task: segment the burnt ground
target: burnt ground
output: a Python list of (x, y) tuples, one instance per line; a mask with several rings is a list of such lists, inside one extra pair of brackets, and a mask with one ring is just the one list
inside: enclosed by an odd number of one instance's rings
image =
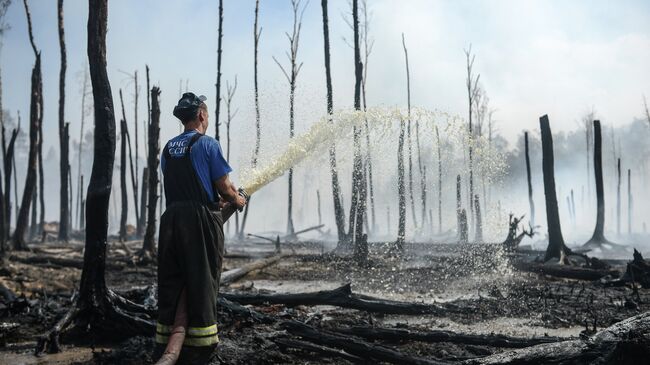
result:
[[(350, 258), (330, 255), (322, 256), (320, 244), (307, 244), (295, 248), (295, 255), (284, 258), (277, 264), (252, 273), (221, 291), (256, 293), (297, 293), (333, 289), (350, 282), (353, 292), (392, 300), (443, 304), (448, 310), (436, 315), (384, 315), (330, 306), (301, 306), (290, 308), (280, 305), (254, 306), (250, 308), (280, 319), (274, 323), (264, 324), (222, 313), (219, 320), (221, 342), (211, 364), (298, 364), (349, 363), (338, 357), (328, 357), (306, 351), (280, 348), (274, 340), (288, 336), (278, 323), (293, 319), (324, 329), (360, 326), (422, 330), (445, 330), (473, 334), (497, 333), (523, 337), (540, 336), (575, 337), (607, 326), (650, 309), (650, 290), (629, 287), (608, 287), (599, 281), (591, 282), (557, 278), (515, 270), (510, 263), (512, 257), (495, 245), (409, 244), (406, 256), (399, 260), (392, 259), (381, 244), (372, 244), (369, 266), (361, 269)], [(50, 328), (66, 312), (80, 276), (81, 244), (73, 243), (68, 247), (52, 245), (33, 246), (34, 252), (12, 252), (0, 266), (0, 283), (18, 295), (17, 299), (9, 302), (0, 300), (0, 364), (152, 364), (153, 338), (136, 337), (107, 342), (97, 334), (76, 332), (63, 337), (64, 351), (58, 355), (32, 356), (36, 336)], [(132, 258), (139, 242), (132, 242), (125, 246), (111, 245), (108, 263), (107, 280), (110, 287), (137, 301), (142, 299), (142, 293), (156, 283), (156, 265), (137, 266)], [(450, 361), (484, 356), (504, 350), (495, 347), (463, 344), (410, 342), (396, 343), (376, 341), (410, 355)], [(261, 256), (272, 254), (271, 245), (229, 245), (229, 252), (254, 253)], [(224, 270), (239, 267), (255, 258), (226, 258)], [(609, 261), (615, 268), (624, 272), (625, 261)]]

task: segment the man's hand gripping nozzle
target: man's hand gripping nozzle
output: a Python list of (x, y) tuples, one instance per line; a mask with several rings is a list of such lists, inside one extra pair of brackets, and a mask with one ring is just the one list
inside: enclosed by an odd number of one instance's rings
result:
[[(248, 203), (250, 197), (248, 193), (242, 188), (240, 187), (238, 190), (238, 194), (243, 197), (246, 201)], [(238, 211), (241, 212), (243, 211), (243, 206), (242, 208), (238, 208)]]

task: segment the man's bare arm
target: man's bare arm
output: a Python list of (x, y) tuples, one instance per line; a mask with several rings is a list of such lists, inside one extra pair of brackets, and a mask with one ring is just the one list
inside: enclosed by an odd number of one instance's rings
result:
[(227, 174), (215, 181), (214, 180), (214, 185), (217, 190), (224, 200), (234, 205), (238, 208), (242, 208), (245, 206), (246, 202), (245, 198), (240, 195), (239, 194), (236, 187), (229, 178), (229, 174)]

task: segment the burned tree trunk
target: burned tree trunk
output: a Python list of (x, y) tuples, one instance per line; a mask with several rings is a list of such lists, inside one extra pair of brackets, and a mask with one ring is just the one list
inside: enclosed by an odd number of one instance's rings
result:
[(570, 252), (566, 246), (563, 237), (561, 229), (555, 185), (554, 170), (554, 165), (553, 142), (548, 116), (545, 115), (540, 118), (540, 123), (542, 146), (542, 157), (544, 189), (545, 194), (548, 236), (549, 241), (545, 255), (544, 261), (548, 261), (551, 259), (559, 259), (560, 263), (568, 263), (568, 255)]
[(148, 127), (148, 137), (149, 141), (148, 154), (148, 181), (149, 189), (148, 193), (147, 218), (146, 230), (143, 245), (143, 251), (154, 253), (155, 245), (156, 211), (156, 205), (158, 197), (156, 188), (159, 183), (158, 171), (160, 148), (159, 138), (160, 132), (160, 108), (159, 103), (160, 89), (154, 86), (151, 91), (152, 108), (151, 109), (151, 122)]
[(458, 174), (456, 180), (456, 205), (457, 227), (457, 232), (459, 239), (462, 231), (461, 226), (461, 210), (462, 212), (461, 199), (462, 195), (461, 188), (461, 178), (460, 174)]
[(60, 157), (60, 204), (59, 225), (58, 240), (68, 241), (69, 221), (69, 201), (68, 197), (69, 193), (68, 179), (69, 163), (69, 142), (68, 125), (64, 119), (65, 97), (65, 77), (67, 65), (66, 60), (66, 51), (64, 33), (63, 10), (63, 0), (58, 0), (57, 5), (58, 13), (58, 28), (61, 62), (59, 81), (59, 143), (61, 156)]
[(138, 238), (143, 237), (145, 229), (146, 217), (147, 196), (148, 186), (148, 171), (147, 167), (143, 167), (142, 180), (140, 199), (140, 208), (139, 217), (137, 217), (138, 222), (136, 226), (136, 235)]
[(17, 250), (27, 250), (24, 236), (27, 228), (29, 212), (36, 186), (38, 155), (38, 151), (40, 143), (40, 134), (39, 134), (41, 118), (42, 89), (41, 60), (40, 53), (35, 46), (32, 33), (31, 18), (26, 0), (24, 0), (24, 4), (28, 22), (28, 29), (30, 41), (35, 55), (35, 63), (32, 70), (31, 83), (30, 116), (29, 139), (29, 148), (27, 166), (27, 172), (19, 214), (18, 213), (13, 240), (13, 247)]
[(525, 150), (525, 156), (527, 176), (528, 192), (529, 203), (530, 209), (530, 222), (531, 226), (535, 226), (535, 209), (533, 197), (533, 192), (532, 183), (530, 162), (529, 153), (529, 144), (528, 133), (527, 130), (524, 134)]
[(621, 160), (619, 157), (617, 160), (617, 204), (616, 208), (617, 224), (617, 235), (621, 235)]
[(460, 213), (459, 220), (459, 231), (460, 229), (459, 243), (468, 243), (468, 227), (467, 214), (465, 209), (462, 209)]
[(124, 122), (124, 129), (126, 137), (126, 142), (128, 150), (129, 163), (131, 180), (132, 187), (132, 191), (134, 202), (136, 222), (139, 216), (139, 203), (137, 195), (138, 195), (138, 184), (136, 172), (134, 170), (134, 166), (133, 155), (131, 145), (130, 135), (126, 118), (123, 100), (121, 88), (119, 91), (120, 99), (122, 114), (122, 119)]
[(128, 199), (127, 194), (126, 171), (126, 124), (124, 120), (120, 120), (120, 141), (121, 139), (120, 148), (120, 181), (121, 203), (120, 228), (119, 229), (119, 238), (122, 242), (126, 241), (126, 226), (128, 214)]
[(411, 126), (411, 114), (410, 91), (410, 74), (407, 48), (406, 48), (404, 35), (402, 32), (402, 41), (405, 58), (406, 75), (407, 83), (407, 116), (408, 114), (407, 123), (407, 132), (408, 154), (409, 185), (409, 193), (414, 226), (416, 227), (418, 226), (417, 222), (414, 199), (413, 184), (413, 178), (412, 169), (413, 165), (412, 160), (412, 149)]
[(441, 154), (441, 150), (439, 134), (438, 128), (439, 127), (435, 126), (436, 138), (437, 149), (438, 159), (438, 233), (441, 234), (442, 232), (442, 169)]
[(475, 242), (478, 243), (483, 242), (483, 232), (481, 212), (480, 205), (479, 195), (477, 193), (474, 197), (475, 213), (476, 217), (475, 222), (476, 225), (475, 230)]
[[(12, 210), (11, 197), (11, 182), (13, 166), (12, 165), (14, 158), (15, 141), (19, 132), (20, 125), (12, 131), (12, 134), (8, 146), (5, 153), (4, 168), (5, 175), (4, 176), (4, 207), (5, 211), (4, 215), (5, 221), (5, 238), (10, 239), (10, 231)], [(15, 204), (17, 204), (17, 200), (15, 200)]]
[(628, 234), (632, 235), (632, 217), (633, 207), (632, 202), (631, 181), (631, 171), (632, 170), (628, 169), (627, 174), (627, 179), (628, 183), (627, 187), (628, 195)]
[(262, 30), (260, 27), (258, 31), (259, 4), (259, 0), (256, 0), (255, 7), (254, 34), (254, 92), (255, 114), (255, 128), (256, 132), (255, 137), (255, 144), (251, 164), (254, 169), (257, 165), (257, 162), (259, 155), (261, 139), (261, 131), (259, 95), (258, 80), (258, 54), (259, 42)]
[[(304, 13), (304, 6), (301, 10), (301, 0), (292, 0), (293, 22), (293, 29), (291, 35), (288, 35), (290, 49), (288, 56), (290, 63), (290, 68), (288, 73), (285, 69), (275, 57), (272, 58), (280, 68), (285, 76), (290, 86), (289, 95), (289, 138), (293, 138), (295, 133), (294, 122), (294, 116), (295, 94), (297, 78), (302, 65), (302, 63), (298, 64), (297, 59), (300, 33), (302, 21), (302, 17)], [(288, 188), (287, 225), (287, 235), (293, 236), (296, 229), (294, 229), (292, 209), (293, 207), (293, 168), (290, 168), (288, 174)]]
[(111, 191), (115, 150), (115, 118), (111, 90), (106, 69), (106, 47), (105, 42), (107, 22), (107, 0), (89, 0), (88, 35), (87, 47), (95, 108), (94, 154), (92, 172), (87, 194), (87, 206), (86, 213), (88, 225), (79, 293), (73, 307), (51, 330), (39, 338), (35, 352), (39, 353), (47, 349), (49, 353), (60, 351), (59, 335), (71, 322), (81, 329), (114, 337), (120, 337), (138, 334), (149, 336), (153, 334), (154, 324), (149, 319), (150, 311), (119, 296), (107, 288), (105, 278), (109, 200)]
[[(405, 237), (406, 215), (406, 197), (404, 175), (404, 142), (405, 126), (404, 119), (400, 117), (400, 129), (398, 145), (397, 167), (398, 171), (398, 226), (398, 232), (395, 250), (400, 253), (403, 252)], [(387, 212), (390, 214), (390, 211)], [(390, 215), (389, 216), (390, 221)]]
[(597, 213), (596, 224), (592, 238), (584, 246), (598, 246), (604, 243), (610, 243), (604, 236), (605, 211), (604, 190), (602, 164), (602, 143), (601, 126), (599, 120), (593, 120), (594, 134), (594, 168), (596, 185), (597, 203)]
[[(346, 242), (345, 223), (345, 213), (342, 206), (340, 188), (336, 158), (336, 148), (333, 141), (329, 148), (329, 157), (331, 177), (334, 211), (338, 237), (338, 243)], [(324, 50), (324, 58), (326, 82), (327, 94), (327, 112), (330, 117), (330, 122), (332, 122), (331, 116), (333, 112), (333, 97), (331, 73), (330, 62), (330, 50), (327, 0), (321, 0), (323, 24)]]
[(220, 115), (221, 89), (221, 71), (222, 49), (223, 27), (223, 0), (219, 0), (218, 17), (219, 18), (218, 25), (217, 55), (217, 77), (215, 86), (216, 88), (215, 123), (215, 139), (219, 140), (220, 138), (219, 128), (220, 124), (219, 119)]
[[(350, 237), (354, 240), (356, 261), (360, 265), (365, 265), (367, 258), (367, 250), (362, 247), (366, 245), (363, 225), (367, 205), (365, 189), (366, 183), (365, 169), (363, 165), (361, 153), (361, 129), (354, 125), (353, 135), (354, 151), (352, 183), (354, 191), (356, 191), (356, 204), (351, 204), (350, 218), (354, 213), (354, 222), (349, 231)], [(354, 43), (355, 86), (354, 95), (354, 106), (355, 110), (361, 110), (361, 85), (363, 77), (363, 65), (361, 59), (360, 48), (358, 6), (358, 0), (352, 0), (352, 12)]]

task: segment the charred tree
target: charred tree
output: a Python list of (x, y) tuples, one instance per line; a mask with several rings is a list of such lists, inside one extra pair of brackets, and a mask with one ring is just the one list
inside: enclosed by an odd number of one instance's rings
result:
[(439, 134), (438, 128), (439, 127), (435, 126), (436, 138), (437, 149), (438, 159), (438, 233), (441, 234), (442, 232), (442, 167), (441, 150)]
[(63, 9), (63, 0), (58, 0), (57, 4), (59, 44), (60, 48), (61, 64), (59, 78), (59, 133), (60, 161), (60, 204), (59, 225), (58, 240), (67, 241), (69, 237), (69, 201), (68, 197), (69, 193), (68, 179), (69, 161), (69, 136), (68, 131), (69, 127), (64, 119), (65, 97), (65, 77), (67, 65), (66, 60), (66, 52), (64, 32)]
[(106, 68), (106, 57), (107, 0), (89, 0), (88, 35), (87, 47), (93, 93), (95, 116), (94, 153), (92, 172), (87, 194), (86, 214), (88, 226), (85, 243), (84, 260), (79, 291), (73, 306), (50, 331), (39, 338), (36, 350), (37, 354), (47, 349), (50, 352), (59, 352), (59, 334), (67, 328), (70, 323), (74, 323), (79, 329), (114, 337), (137, 335), (150, 336), (154, 330), (154, 324), (149, 319), (150, 311), (119, 296), (107, 288), (105, 276), (108, 224), (108, 212), (112, 181), (115, 150), (115, 118), (111, 90)]
[[(398, 144), (397, 167), (398, 171), (398, 231), (396, 245), (396, 251), (400, 253), (403, 252), (405, 239), (406, 213), (406, 199), (404, 165), (404, 146), (405, 124), (404, 119), (400, 117), (400, 130)], [(390, 212), (388, 209), (388, 219), (390, 222)]]
[(42, 110), (41, 106), (42, 102), (42, 85), (41, 62), (40, 52), (37, 49), (34, 42), (31, 23), (31, 17), (27, 3), (27, 0), (23, 0), (28, 23), (28, 29), (30, 42), (35, 56), (35, 63), (32, 70), (31, 81), (30, 115), (29, 138), (29, 148), (27, 166), (27, 172), (20, 209), (17, 218), (13, 239), (13, 247), (17, 250), (26, 250), (27, 246), (24, 238), (26, 231), (28, 222), (30, 207), (36, 187), (36, 183), (38, 163), (38, 150), (41, 141), (39, 131), (42, 118), (40, 114)]
[(151, 110), (151, 121), (148, 127), (148, 182), (149, 188), (148, 192), (147, 219), (147, 223), (143, 246), (143, 251), (153, 253), (155, 248), (156, 214), (156, 205), (158, 197), (156, 188), (159, 183), (158, 171), (159, 163), (160, 145), (159, 141), (160, 131), (160, 106), (159, 102), (160, 90), (158, 87), (153, 87), (150, 94), (152, 103)]
[(130, 136), (124, 106), (122, 92), (120, 88), (119, 92), (122, 114), (122, 119), (124, 122), (124, 129), (126, 138), (126, 142), (128, 150), (130, 173), (132, 187), (132, 191), (134, 202), (136, 222), (138, 220), (139, 214), (138, 187), (137, 175), (134, 169), (133, 153), (132, 152)]
[(215, 86), (216, 88), (215, 123), (215, 138), (220, 141), (220, 135), (219, 130), (220, 124), (219, 119), (220, 115), (221, 89), (221, 65), (222, 55), (223, 21), (223, 0), (219, 0), (218, 17), (218, 31), (217, 54), (217, 77)]
[[(356, 254), (364, 250), (361, 246), (366, 245), (363, 232), (364, 228), (363, 225), (367, 205), (365, 191), (366, 183), (361, 151), (361, 129), (354, 125), (353, 130), (353, 143), (354, 147), (353, 158), (352, 191), (352, 199), (350, 211), (350, 218), (349, 237), (353, 240)], [(361, 110), (361, 87), (363, 76), (363, 65), (361, 60), (360, 47), (359, 15), (358, 6), (358, 0), (352, 0), (352, 20), (353, 24), (354, 56), (355, 85), (354, 92), (354, 107), (357, 111)], [(367, 260), (367, 250), (364, 258), (359, 254), (356, 255), (357, 263), (363, 266)]]
[(142, 180), (140, 196), (140, 208), (139, 217), (137, 217), (138, 222), (136, 226), (136, 236), (140, 238), (144, 236), (145, 227), (146, 221), (146, 216), (147, 196), (147, 192), (149, 187), (148, 182), (148, 168), (144, 166), (142, 174)]
[(467, 214), (465, 209), (462, 209), (460, 213), (459, 219), (460, 225), (460, 234), (459, 243), (468, 243), (468, 225)]
[(259, 0), (256, 0), (255, 7), (254, 34), (254, 92), (255, 114), (255, 145), (251, 162), (253, 168), (257, 167), (257, 162), (259, 155), (261, 139), (261, 124), (260, 109), (259, 96), (258, 73), (258, 56), (259, 42), (262, 30), (262, 28), (258, 26), (259, 10)]
[(77, 193), (77, 205), (76, 203), (77, 210), (76, 215), (78, 218), (77, 222), (80, 230), (82, 229), (80, 219), (83, 214), (83, 210), (81, 207), (81, 201), (83, 198), (83, 184), (81, 168), (82, 166), (81, 162), (82, 160), (84, 133), (86, 111), (86, 97), (88, 93), (88, 73), (84, 69), (84, 75), (82, 88), (81, 103), (81, 114), (80, 133), (78, 151), (77, 181), (78, 182)]
[(631, 187), (631, 171), (632, 170), (628, 169), (627, 173), (627, 177), (628, 185), (627, 183), (628, 199), (628, 234), (632, 235), (632, 221), (633, 205)]
[(592, 238), (584, 246), (598, 246), (604, 243), (610, 243), (604, 236), (605, 211), (604, 190), (602, 164), (602, 143), (601, 126), (599, 120), (593, 120), (594, 134), (594, 166), (597, 202), (597, 213), (596, 224)]
[(531, 170), (529, 154), (529, 143), (528, 134), (527, 130), (524, 134), (525, 152), (526, 170), (527, 174), (528, 194), (530, 210), (530, 222), (531, 226), (535, 226), (535, 209), (533, 197), (533, 190), (532, 185)]
[[(256, 119), (255, 121), (256, 137), (255, 145), (251, 162), (252, 168), (256, 168), (259, 154), (261, 139), (260, 108), (259, 101), (258, 78), (258, 52), (259, 40), (261, 33), (261, 27), (258, 31), (259, 0), (256, 0), (254, 28), (254, 95)], [(239, 239), (243, 240), (245, 228), (250, 207), (250, 196), (248, 202), (245, 207), (241, 226), (239, 232)]]
[[(304, 12), (307, 4), (301, 8), (301, 0), (291, 0), (293, 16), (293, 25), (291, 34), (285, 33), (289, 41), (290, 50), (286, 53), (290, 64), (289, 73), (274, 56), (273, 59), (279, 67), (288, 81), (290, 89), (289, 92), (289, 137), (293, 138), (295, 133), (294, 129), (294, 113), (295, 93), (297, 78), (302, 67), (302, 62), (298, 64), (298, 59), (297, 61), (300, 34)], [(287, 221), (287, 235), (293, 236), (295, 232), (292, 212), (293, 204), (293, 168), (290, 168), (288, 174), (288, 198)]]
[(481, 75), (475, 75), (473, 69), (475, 59), (475, 55), (472, 54), (471, 43), (469, 47), (466, 51), (465, 49), (466, 61), (466, 68), (467, 72), (466, 85), (468, 96), (468, 139), (469, 137), (468, 146), (469, 182), (469, 199), (468, 204), (470, 207), (470, 220), (473, 220), (474, 216), (471, 202), (471, 198), (474, 194), (473, 163), (473, 142), (474, 138), (473, 129), (473, 118), (475, 101), (480, 91), (478, 84)]
[(617, 160), (617, 204), (616, 208), (617, 224), (617, 235), (621, 235), (621, 160), (619, 157)]
[[(335, 220), (337, 228), (338, 242), (340, 243), (347, 242), (345, 230), (345, 213), (342, 206), (341, 198), (340, 185), (338, 175), (336, 152), (336, 147), (333, 141), (329, 148), (329, 156), (333, 201)], [(330, 62), (330, 45), (329, 36), (328, 13), (328, 5), (327, 0), (321, 0), (323, 27), (324, 49), (324, 59), (327, 94), (327, 112), (330, 117), (330, 122), (333, 122), (331, 118), (333, 111), (333, 95)]]
[(406, 47), (405, 42), (404, 34), (402, 32), (402, 42), (405, 58), (406, 77), (407, 85), (407, 128), (408, 158), (409, 184), (409, 193), (414, 226), (416, 227), (418, 226), (417, 222), (414, 199), (412, 165), (413, 167), (412, 158), (412, 148), (411, 125), (411, 114), (410, 91), (410, 74), (408, 58), (408, 52)]
[(461, 185), (461, 178), (460, 174), (458, 174), (456, 180), (456, 205), (457, 227), (457, 233), (460, 238), (461, 232), (461, 218), (462, 206), (461, 202), (462, 198)]
[(127, 193), (126, 170), (126, 122), (122, 119), (120, 122), (120, 181), (121, 203), (121, 212), (120, 219), (119, 238), (123, 243), (127, 238), (126, 226), (128, 214), (128, 200)]
[(570, 251), (566, 246), (562, 235), (561, 226), (558, 209), (558, 205), (555, 186), (554, 169), (553, 141), (548, 116), (545, 115), (540, 118), (540, 123), (542, 146), (542, 162), (547, 221), (549, 243), (545, 255), (544, 261), (548, 261), (552, 259), (559, 259), (560, 264), (568, 263), (568, 255)]
[[(363, 44), (364, 55), (363, 66), (363, 71), (361, 87), (361, 92), (364, 112), (368, 111), (367, 110), (366, 87), (368, 64), (368, 60), (374, 44), (374, 40), (368, 38), (369, 30), (369, 25), (370, 21), (368, 15), (367, 0), (361, 0), (361, 11), (363, 15), (363, 24), (361, 28), (361, 34), (360, 38)], [(367, 172), (367, 178), (369, 197), (371, 221), (370, 231), (374, 232), (376, 228), (375, 202), (374, 191), (372, 161), (369, 123), (366, 115), (364, 117), (364, 122), (366, 142), (366, 154), (364, 163), (366, 164)]]
[[(4, 207), (5, 211), (4, 215), (5, 221), (5, 239), (10, 239), (11, 216), (12, 214), (11, 193), (11, 181), (13, 169), (13, 165), (12, 163), (15, 157), (15, 142), (20, 129), (20, 121), (18, 126), (13, 130), (5, 153), (4, 168)], [(17, 204), (17, 200), (14, 198), (15, 204)], [(15, 180), (15, 173), (14, 178)]]
[(475, 230), (475, 243), (479, 243), (483, 242), (483, 232), (481, 212), (480, 205), (479, 195), (477, 193), (474, 197), (475, 213), (476, 217), (475, 222), (476, 225)]

